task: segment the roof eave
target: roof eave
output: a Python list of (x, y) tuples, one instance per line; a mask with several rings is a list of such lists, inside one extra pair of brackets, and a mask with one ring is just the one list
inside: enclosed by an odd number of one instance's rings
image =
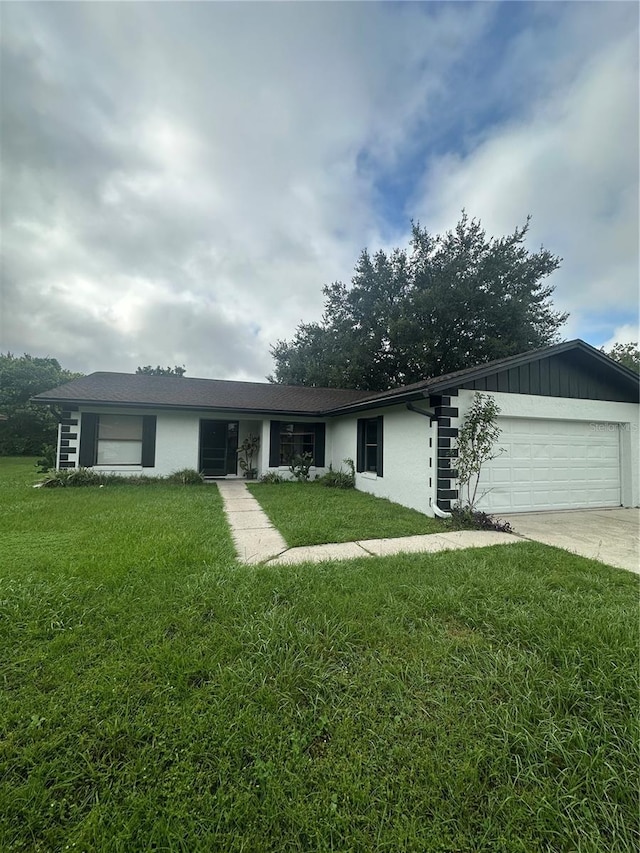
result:
[(333, 417), (371, 409), (384, 408), (428, 397), (432, 388), (411, 391), (378, 400), (372, 399), (357, 402), (326, 411), (327, 416)]
[(152, 402), (112, 401), (84, 399), (69, 399), (33, 397), (32, 401), (37, 403), (58, 405), (77, 408), (78, 406), (133, 408), (219, 412), (235, 412), (250, 415), (269, 415), (305, 417), (323, 417), (328, 415), (329, 411), (321, 410), (301, 410), (291, 409), (251, 408), (239, 406), (212, 406), (197, 404), (160, 403)]

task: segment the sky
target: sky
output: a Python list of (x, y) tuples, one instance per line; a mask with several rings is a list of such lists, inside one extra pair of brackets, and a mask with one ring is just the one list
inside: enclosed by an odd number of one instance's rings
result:
[(437, 234), (455, 227), (463, 208), (495, 237), (511, 233), (532, 215), (527, 245), (533, 252), (543, 246), (564, 261), (552, 278), (555, 309), (571, 312), (561, 337), (582, 339), (598, 347), (638, 340), (639, 227), (638, 217), (639, 7), (636, 2), (323, 2), (145, 3), (5, 2), (0, 5), (0, 134), (1, 214), (0, 351), (56, 358), (67, 370), (134, 372), (138, 365), (185, 365), (188, 376), (261, 381), (274, 369), (269, 345), (292, 337), (298, 324), (321, 319), (324, 283), (350, 281), (360, 251), (408, 247), (412, 219)]

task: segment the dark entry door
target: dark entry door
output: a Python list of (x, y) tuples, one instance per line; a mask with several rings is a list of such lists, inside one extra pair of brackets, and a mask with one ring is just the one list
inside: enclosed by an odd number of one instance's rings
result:
[(200, 471), (207, 476), (223, 476), (237, 473), (238, 422), (206, 420), (200, 420)]

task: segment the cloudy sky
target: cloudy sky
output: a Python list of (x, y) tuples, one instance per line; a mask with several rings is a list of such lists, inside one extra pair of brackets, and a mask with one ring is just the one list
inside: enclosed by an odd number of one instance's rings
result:
[(55, 3), (1, 3), (1, 75), (2, 273), (0, 296), (0, 351), (55, 357), (68, 369), (133, 371), (140, 364), (185, 364), (189, 376), (261, 380), (273, 369), (268, 345), (292, 335), (298, 322), (320, 319), (323, 283), (350, 279), (360, 250), (406, 246), (412, 217), (436, 233), (454, 227), (463, 207), (496, 236), (509, 233), (531, 213), (530, 248), (544, 246), (565, 260), (553, 278), (556, 308), (572, 312), (562, 337), (580, 337), (597, 346), (638, 339), (638, 6), (635, 2), (393, 3)]

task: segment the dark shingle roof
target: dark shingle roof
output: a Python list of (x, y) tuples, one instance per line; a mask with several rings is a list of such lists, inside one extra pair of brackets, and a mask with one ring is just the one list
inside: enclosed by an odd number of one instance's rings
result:
[(60, 404), (112, 404), (176, 408), (229, 410), (284, 414), (315, 415), (369, 397), (370, 392), (224, 380), (198, 379), (103, 372), (97, 372), (35, 396), (33, 401)]
[(34, 397), (33, 401), (60, 404), (112, 404), (143, 407), (240, 411), (249, 413), (320, 416), (351, 413), (415, 400), (461, 386), (466, 382), (551, 355), (574, 351), (580, 352), (594, 363), (600, 364), (637, 391), (638, 377), (632, 372), (581, 340), (574, 340), (423, 380), (403, 387), (376, 393), (364, 391), (281, 385), (277, 384), (101, 372), (91, 374)]

